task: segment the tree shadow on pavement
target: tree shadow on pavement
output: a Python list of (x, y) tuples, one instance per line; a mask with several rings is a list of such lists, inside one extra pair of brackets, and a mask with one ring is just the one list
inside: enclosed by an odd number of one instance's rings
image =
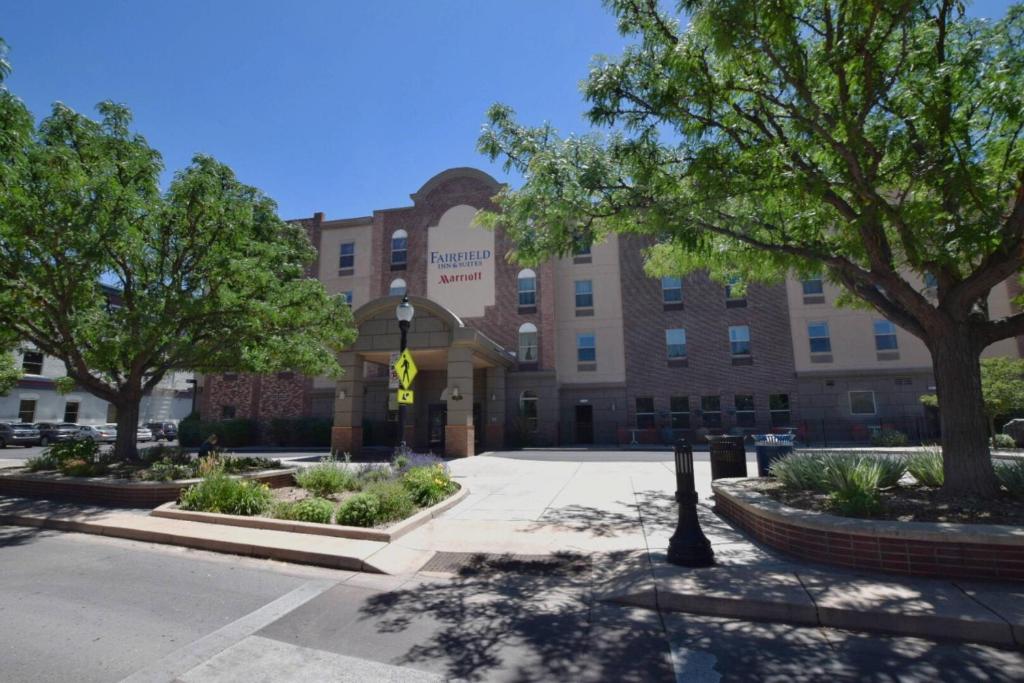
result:
[(674, 524), (677, 513), (677, 505), (672, 495), (657, 491), (644, 491), (637, 494), (636, 500), (626, 501), (616, 501), (608, 508), (575, 504), (547, 509), (541, 517), (532, 524), (529, 530), (536, 531), (553, 527), (586, 533), (596, 537), (613, 537), (639, 531), (642, 525), (652, 521), (659, 524)]
[(673, 680), (667, 645), (655, 612), (616, 607), (616, 618), (597, 618), (590, 590), (596, 570), (588, 556), (565, 554), (548, 557), (475, 555), (450, 579), (420, 581), (396, 591), (370, 596), (360, 610), (362, 618), (373, 620), (379, 633), (393, 633), (412, 628), (421, 620), (434, 623), (428, 639), (409, 648), (396, 662), (407, 665), (443, 663), (447, 677), (472, 681), (500, 679), (540, 681), (650, 681)]

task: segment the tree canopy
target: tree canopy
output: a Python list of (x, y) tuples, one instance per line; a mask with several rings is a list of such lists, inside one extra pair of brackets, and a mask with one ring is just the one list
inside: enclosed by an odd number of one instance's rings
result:
[(58, 104), (36, 128), (24, 104), (4, 88), (0, 92), (0, 232), (0, 328), (65, 363), (68, 377), (86, 390), (116, 405), (119, 417), (118, 451), (133, 455), (139, 399), (173, 369), (186, 369), (200, 372), (293, 370), (312, 375), (337, 372), (335, 353), (355, 336), (349, 307), (339, 296), (329, 296), (307, 269), (317, 256), (302, 225), (282, 221), (272, 200), (257, 189), (239, 181), (229, 167), (205, 155), (196, 155), (188, 167), (176, 173), (166, 190), (160, 189), (161, 157), (132, 127), (128, 108), (108, 101), (100, 104), (98, 121)]
[[(981, 376), (983, 397), (986, 414), (990, 421), (992, 433), (995, 433), (994, 422), (996, 418), (1024, 414), (1024, 360), (1010, 357), (991, 357), (981, 359)], [(934, 393), (921, 396), (922, 404), (938, 407), (938, 398)]]
[(528, 263), (569, 252), (579, 239), (598, 241), (610, 233), (644, 233), (655, 243), (647, 255), (651, 275), (707, 270), (722, 282), (736, 275), (747, 281), (779, 279), (789, 272), (818, 273), (844, 287), (849, 299), (871, 307), (923, 340), (932, 352), (939, 393), (957, 391), (960, 417), (942, 411), (946, 467), (964, 467), (946, 478), (949, 489), (991, 494), (996, 487), (983, 430), (977, 356), (988, 343), (1024, 332), (1024, 313), (992, 320), (985, 310), (990, 289), (1016, 275), (1024, 264), (1024, 48), (1024, 7), (1012, 6), (1002, 21), (971, 20), (958, 0), (855, 1), (851, 0), (682, 0), (672, 12), (653, 0), (606, 0), (622, 33), (633, 41), (619, 58), (597, 57), (582, 87), (590, 123), (605, 131), (562, 137), (549, 125), (523, 126), (508, 105), (493, 105), (478, 143), (481, 151), (526, 179), (519, 189), (505, 189), (496, 199), (500, 211), (485, 215), (484, 222), (506, 229), (517, 243), (517, 256)]

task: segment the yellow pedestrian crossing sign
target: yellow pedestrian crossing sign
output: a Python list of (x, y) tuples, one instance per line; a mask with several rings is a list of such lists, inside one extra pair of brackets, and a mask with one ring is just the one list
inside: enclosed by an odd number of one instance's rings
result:
[(397, 392), (397, 401), (399, 405), (412, 405), (414, 401), (414, 393), (412, 390), (402, 389), (398, 389)]
[(399, 356), (394, 365), (395, 373), (398, 377), (400, 385), (402, 389), (409, 389), (418, 372), (417, 367), (410, 352), (407, 348)]

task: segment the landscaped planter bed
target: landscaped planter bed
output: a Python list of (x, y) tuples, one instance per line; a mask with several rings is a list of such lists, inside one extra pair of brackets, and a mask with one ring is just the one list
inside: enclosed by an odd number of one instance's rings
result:
[[(92, 477), (70, 477), (55, 472), (39, 473), (29, 473), (22, 470), (0, 472), (0, 495), (15, 497), (42, 498), (131, 507), (152, 507), (171, 501), (176, 501), (183, 490), (201, 480), (197, 478), (162, 482), (115, 479), (106, 476)], [(236, 476), (254, 480), (274, 488), (292, 485), (296, 468), (257, 471)]]
[(920, 576), (1024, 581), (1024, 526), (881, 520), (846, 517), (815, 510), (803, 510), (787, 506), (758, 490), (757, 480), (739, 479), (723, 479), (712, 482), (717, 511), (762, 543), (803, 559), (863, 570), (874, 570)]
[(454, 494), (433, 506), (420, 510), (408, 518), (383, 525), (379, 528), (371, 528), (276, 519), (264, 516), (246, 516), (184, 510), (175, 502), (165, 503), (149, 513), (154, 516), (225, 525), (292, 532), (384, 542), (389, 543), (401, 537), (459, 503), (469, 492), (463, 485)]

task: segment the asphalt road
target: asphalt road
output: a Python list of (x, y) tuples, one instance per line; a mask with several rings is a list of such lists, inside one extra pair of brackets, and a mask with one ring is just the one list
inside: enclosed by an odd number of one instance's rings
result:
[(1024, 660), (1020, 652), (902, 638), (871, 637), (836, 631), (673, 614), (608, 605), (592, 599), (592, 572), (538, 570), (526, 562), (495, 562), (450, 578), (424, 575), (402, 578), (332, 571), (99, 537), (0, 526), (0, 678), (7, 683), (58, 681), (181, 681), (188, 683), (247, 681), (650, 681), (1023, 680)]

